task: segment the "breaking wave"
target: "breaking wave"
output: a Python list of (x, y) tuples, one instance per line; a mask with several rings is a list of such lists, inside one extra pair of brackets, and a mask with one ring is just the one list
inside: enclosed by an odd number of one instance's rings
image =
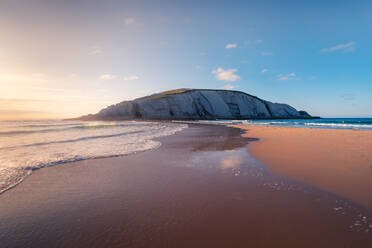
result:
[(160, 142), (152, 140), (155, 138), (173, 134), (187, 127), (185, 124), (150, 122), (137, 122), (133, 121), (119, 122), (79, 122), (57, 121), (5, 121), (0, 123), (0, 194), (23, 181), (25, 177), (31, 174), (33, 170), (64, 163), (97, 158), (120, 156), (157, 148), (161, 145)]

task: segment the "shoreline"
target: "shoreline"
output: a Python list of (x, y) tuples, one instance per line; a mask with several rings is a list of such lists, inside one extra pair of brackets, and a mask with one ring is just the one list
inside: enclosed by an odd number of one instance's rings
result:
[(244, 130), (222, 126), (190, 125), (189, 127), (173, 135), (155, 139), (163, 144), (160, 148), (122, 157), (87, 160), (37, 170), (21, 184), (0, 196), (0, 243), (6, 247), (201, 247), (276, 247), (338, 247), (343, 246), (368, 247), (372, 240), (372, 212), (335, 195), (272, 173), (248, 153), (252, 140), (242, 137)]
[[(31, 139), (26, 136), (22, 136), (22, 134), (32, 134), (38, 132), (42, 133), (52, 131), (56, 132), (74, 129), (83, 129), (88, 126), (80, 125), (76, 126), (69, 124), (58, 124), (58, 126), (69, 126), (61, 130), (57, 129), (47, 129), (49, 125), (39, 126), (45, 128), (40, 130), (14, 131), (6, 131), (0, 134), (10, 134), (11, 139), (7, 142), (6, 138), (2, 145), (1, 149), (4, 154), (11, 153), (4, 158), (1, 156), (1, 161), (5, 166), (0, 166), (0, 195), (22, 183), (26, 178), (36, 171), (48, 167), (57, 166), (63, 164), (85, 160), (125, 156), (148, 150), (157, 149), (162, 143), (153, 141), (157, 137), (170, 135), (188, 127), (185, 125), (168, 123), (167, 128), (161, 127), (159, 132), (157, 131), (149, 136), (142, 136), (142, 145), (135, 146), (136, 143), (140, 144), (140, 138), (130, 141), (130, 134), (137, 134), (134, 132), (110, 133), (106, 136), (102, 133), (97, 136), (93, 133), (89, 134), (84, 134), (75, 140), (73, 136), (62, 141), (57, 139), (56, 141), (52, 139), (45, 142), (45, 140)], [(102, 146), (92, 152), (86, 150), (75, 153), (70, 151), (78, 150), (82, 147), (92, 147), (97, 148), (97, 142), (86, 143), (69, 150), (64, 147), (56, 148), (48, 153), (48, 147), (55, 144), (71, 142), (71, 146), (76, 143), (73, 143), (91, 139), (102, 139), (106, 137), (112, 137), (127, 136), (127, 134), (129, 138), (123, 137), (120, 144), (116, 143), (116, 147), (106, 148)], [(27, 156), (29, 150), (23, 150), (23, 154), (16, 151), (26, 147), (40, 146), (38, 145), (46, 145), (44, 154), (35, 150), (32, 156)], [(22, 140), (24, 139), (33, 140), (27, 145), (6, 146), (8, 142), (12, 143), (15, 140)], [(97, 128), (105, 127), (105, 125), (96, 125)], [(123, 149), (114, 149), (117, 147), (127, 147)], [(127, 122), (123, 125), (130, 125), (132, 122)], [(12, 136), (12, 134), (21, 134), (20, 136)], [(139, 126), (143, 125), (146, 122), (141, 122)], [(115, 127), (110, 124), (106, 127)], [(11, 166), (6, 166), (11, 161)], [(62, 154), (62, 156), (55, 155), (53, 154)], [(12, 150), (17, 152), (12, 154)], [(155, 125), (161, 124), (157, 122)]]
[(372, 134), (372, 130), (323, 129), (309, 128), (275, 127), (247, 125), (235, 126), (247, 132), (243, 136), (250, 137), (259, 138), (260, 142), (256, 142), (249, 146), (249, 150), (253, 157), (264, 163), (271, 170), (275, 173), (307, 183), (350, 199), (371, 209), (372, 205), (372, 166)]

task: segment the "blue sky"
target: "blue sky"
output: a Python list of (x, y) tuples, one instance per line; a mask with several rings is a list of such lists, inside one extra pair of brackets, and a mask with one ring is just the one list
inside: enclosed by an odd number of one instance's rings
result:
[(31, 0), (17, 1), (5, 0), (0, 2), (0, 28), (3, 33), (0, 37), (0, 97), (0, 118), (67, 117), (96, 112), (101, 108), (114, 103), (169, 89), (182, 88), (223, 88), (240, 90), (274, 102), (283, 102), (316, 115), (327, 117), (372, 117), (372, 36), (372, 4), (367, 1), (151, 1), (38, 1)]

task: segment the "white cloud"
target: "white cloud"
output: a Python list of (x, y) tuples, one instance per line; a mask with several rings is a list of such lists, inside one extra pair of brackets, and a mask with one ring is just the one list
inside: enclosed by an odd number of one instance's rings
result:
[(279, 75), (278, 76), (278, 80), (284, 81), (289, 80), (289, 77), (281, 74)]
[(340, 50), (346, 52), (350, 52), (355, 50), (355, 43), (356, 42), (352, 41), (345, 44), (341, 44), (328, 48), (321, 49), (320, 52), (324, 53), (328, 52), (332, 52)]
[(232, 44), (228, 44), (224, 47), (227, 49), (230, 49), (238, 47), (237, 46), (237, 44), (235, 43), (230, 43)]
[(215, 74), (217, 79), (221, 81), (232, 82), (237, 80), (240, 79), (240, 76), (235, 74), (236, 71), (237, 73), (237, 69), (231, 69), (225, 70), (221, 68), (219, 68), (217, 69), (212, 71), (213, 74)]
[(134, 75), (130, 76), (128, 76), (124, 77), (125, 82), (126, 81), (130, 81), (137, 80), (140, 78), (138, 76)]
[(268, 72), (268, 69), (265, 68), (260, 72), (264, 73)]
[(291, 73), (283, 75), (284, 74), (280, 74), (276, 77), (278, 77), (278, 80), (283, 81), (292, 80), (299, 79), (295, 76), (297, 75), (293, 72), (291, 72)]
[(111, 80), (117, 78), (117, 75), (111, 74), (102, 74), (101, 76), (100, 74), (100, 79), (105, 80)]
[(261, 52), (262, 56), (270, 56), (274, 54), (271, 52), (262, 52), (262, 54)]
[(135, 23), (135, 19), (133, 18), (127, 18), (124, 20), (124, 24), (127, 25), (129, 25)]
[(237, 86), (229, 84), (227, 84), (222, 87), (220, 88), (227, 90), (232, 90), (237, 88)]

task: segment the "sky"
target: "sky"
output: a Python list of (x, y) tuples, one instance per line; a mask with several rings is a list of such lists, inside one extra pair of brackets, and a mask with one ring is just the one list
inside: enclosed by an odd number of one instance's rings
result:
[(372, 117), (372, 10), (372, 1), (285, 1), (247, 1), (171, 0), (167, 1), (71, 0), (62, 1), (46, 0), (0, 0), (0, 119), (68, 118), (96, 112), (109, 105), (165, 90), (181, 88), (203, 88), (239, 90), (273, 102), (287, 103), (299, 110), (305, 110), (313, 115), (325, 117)]

